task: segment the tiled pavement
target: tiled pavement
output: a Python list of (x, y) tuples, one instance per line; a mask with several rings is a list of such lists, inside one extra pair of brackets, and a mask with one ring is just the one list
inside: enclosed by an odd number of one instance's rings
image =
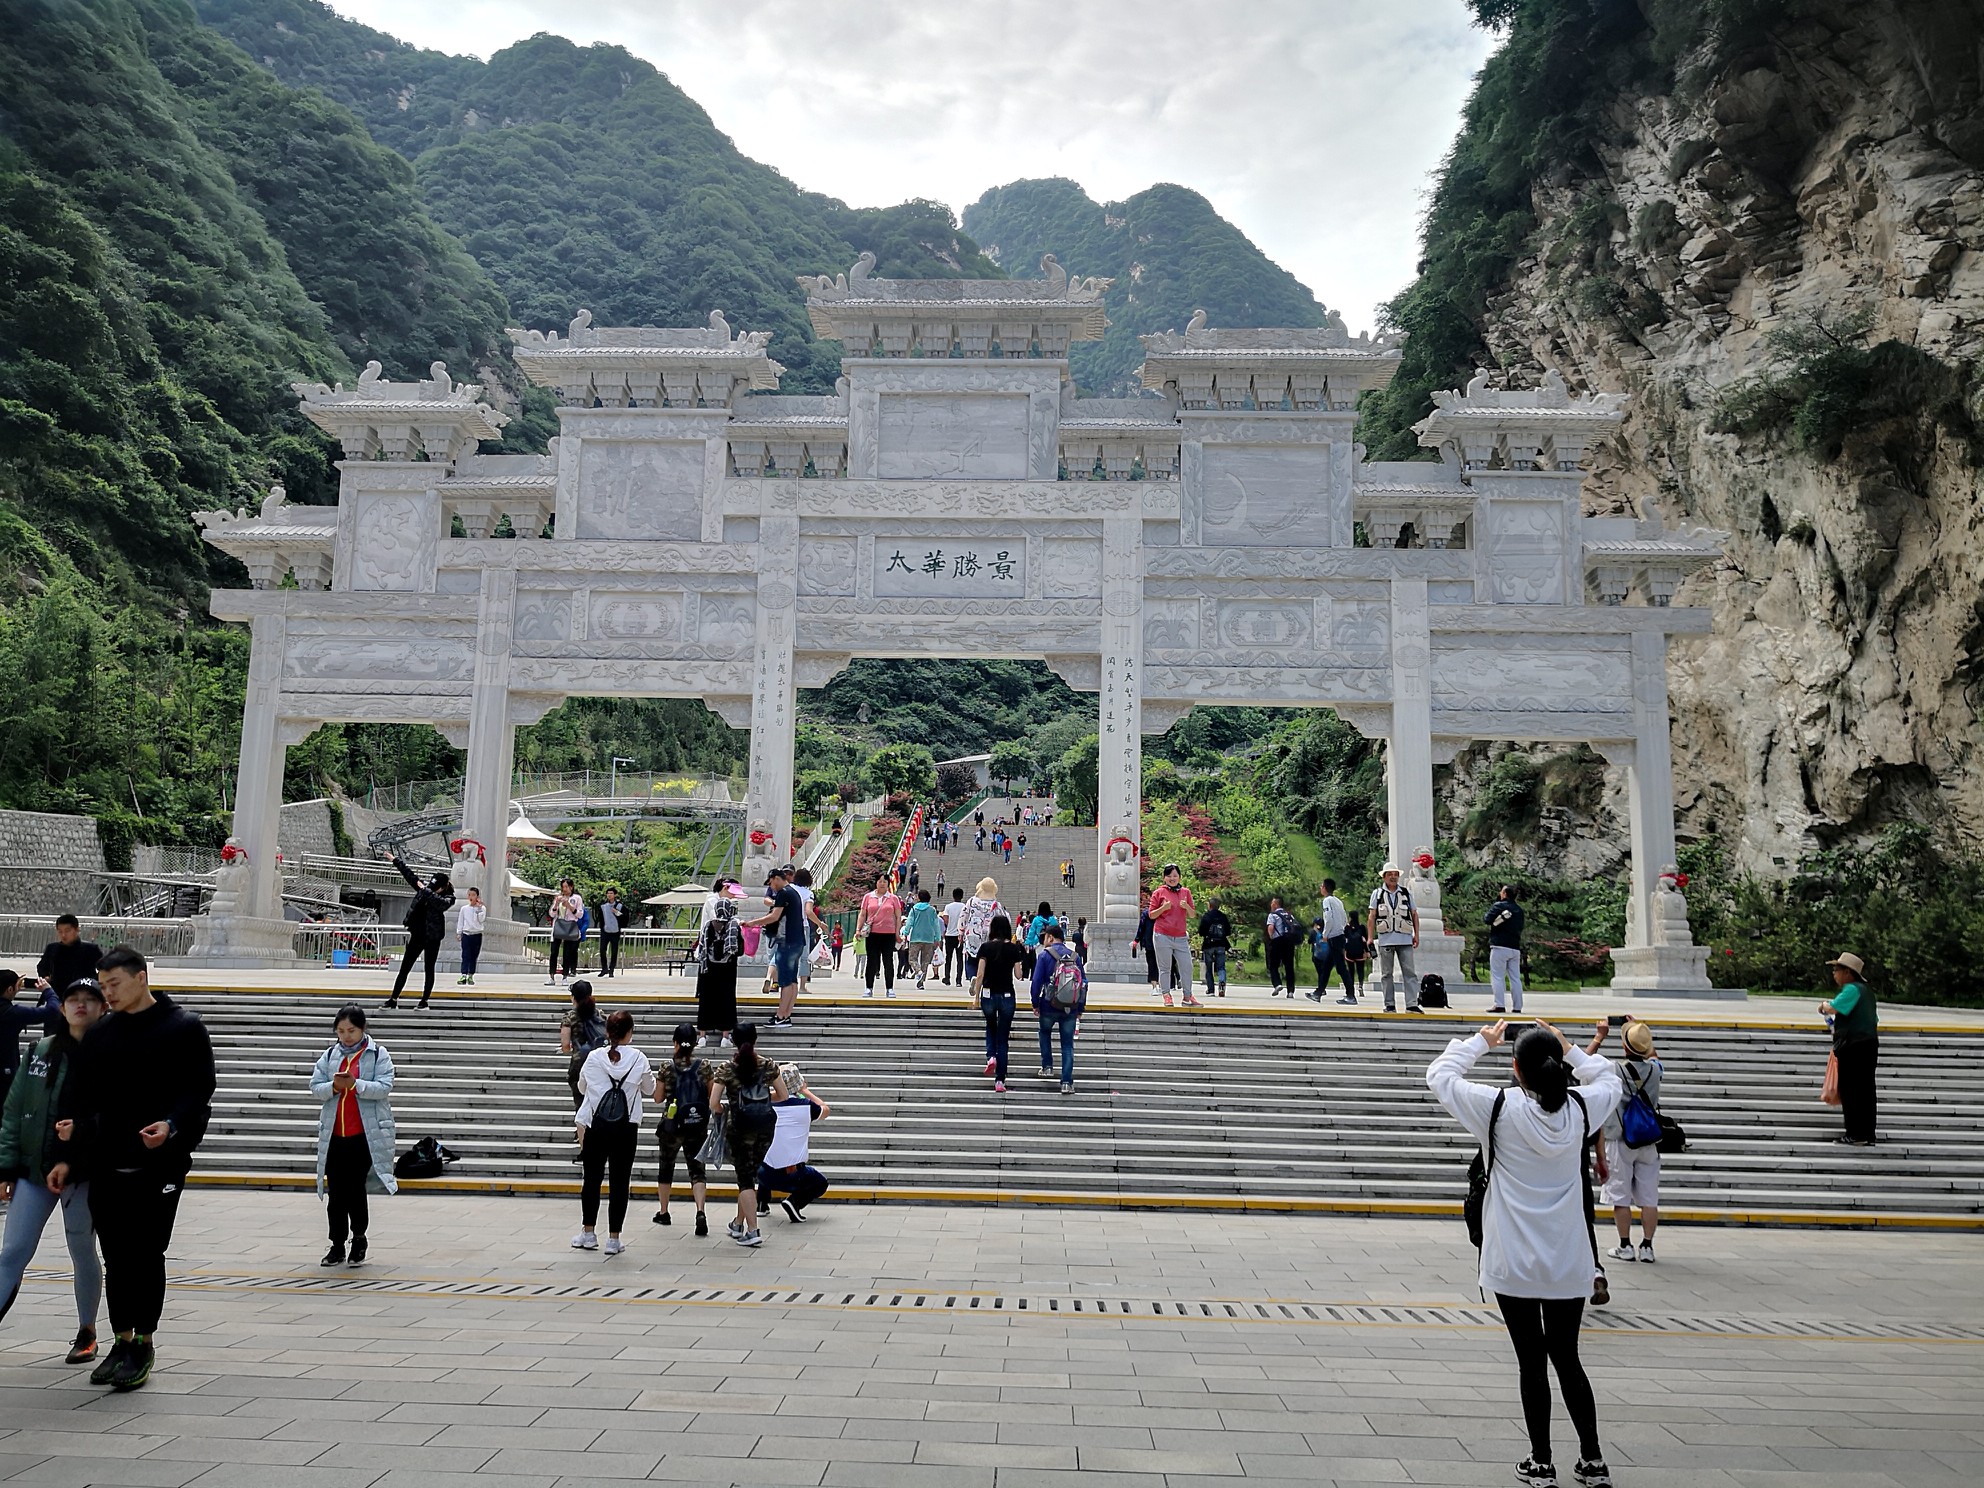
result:
[[(193, 1191), (181, 1214), (159, 1373), (141, 1393), (108, 1397), (58, 1361), (74, 1325), (66, 1280), (33, 1279), (0, 1331), (0, 1473), (18, 1483), (223, 1485), (574, 1485), (642, 1478), (724, 1484), (1057, 1488), (1193, 1488), (1199, 1484), (1506, 1483), (1523, 1446), (1507, 1340), (1481, 1316), (1458, 1223), (1036, 1209), (821, 1208), (803, 1229), (774, 1218), (757, 1252), (706, 1239), (634, 1215), (623, 1257), (572, 1252), (570, 1203), (438, 1196), (375, 1201), (373, 1280), (425, 1281), (404, 1294), (282, 1289), (289, 1278), (320, 1282), (321, 1212), (306, 1195)], [(1661, 1319), (1649, 1332), (1594, 1326), (1584, 1340), (1617, 1481), (1673, 1488), (1977, 1483), (1984, 1472), (1984, 1245), (1971, 1235), (1676, 1228), (1664, 1233), (1658, 1267), (1615, 1265), (1616, 1315)], [(564, 1287), (779, 1289), (775, 1301), (557, 1297)], [(1314, 1321), (1299, 1309), (1176, 1308), (1177, 1302), (1264, 1300), (1391, 1306)], [(52, 1229), (37, 1264), (58, 1267), (65, 1253)], [(1132, 1314), (1096, 1315), (1097, 1300), (1141, 1302)], [(463, 1286), (476, 1279), (519, 1288), (509, 1297)]]

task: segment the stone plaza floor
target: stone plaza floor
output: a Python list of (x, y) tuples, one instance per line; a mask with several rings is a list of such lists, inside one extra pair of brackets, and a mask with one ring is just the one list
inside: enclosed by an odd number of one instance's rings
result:
[[(636, 1206), (621, 1257), (571, 1251), (577, 1207), (568, 1201), (426, 1195), (374, 1201), (373, 1265), (321, 1271), (322, 1211), (308, 1195), (194, 1189), (180, 1212), (158, 1370), (145, 1390), (113, 1397), (58, 1361), (75, 1326), (61, 1243), (53, 1227), (0, 1339), (0, 1477), (39, 1484), (284, 1485), (576, 1485), (650, 1478), (711, 1484), (1015, 1487), (1184, 1488), (1210, 1484), (1504, 1484), (1525, 1451), (1509, 1344), (1473, 1286), (1472, 1255), (1459, 1223), (1032, 1209), (819, 1206), (805, 1227), (770, 1217), (761, 1250), (741, 1251), (717, 1235), (697, 1241), (681, 1201), (667, 1230)], [(1984, 1471), (1984, 1243), (1966, 1234), (1663, 1229), (1657, 1266), (1612, 1263), (1615, 1303), (1586, 1328), (1584, 1349), (1617, 1482), (1676, 1488), (1977, 1483)], [(1559, 1406), (1558, 1462), (1575, 1457)]]

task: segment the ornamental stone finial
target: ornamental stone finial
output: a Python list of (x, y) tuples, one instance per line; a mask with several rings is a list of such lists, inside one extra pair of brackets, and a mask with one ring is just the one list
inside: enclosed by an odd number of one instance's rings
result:
[(866, 282), (877, 261), (874, 253), (863, 250), (848, 272), (848, 283), (851, 285)]
[(287, 501), (285, 486), (278, 482), (271, 486), (260, 506), (260, 515), (265, 518), (277, 516)]
[(357, 385), (362, 388), (369, 388), (381, 381), (382, 369), (382, 363), (374, 358), (366, 363), (357, 381)]
[(1067, 271), (1061, 266), (1053, 252), (1044, 253), (1040, 261), (1040, 267), (1047, 281), (1057, 294), (1065, 291), (1068, 281)]
[(1207, 323), (1207, 311), (1203, 308), (1196, 308), (1185, 327), (1187, 333), (1205, 330)]

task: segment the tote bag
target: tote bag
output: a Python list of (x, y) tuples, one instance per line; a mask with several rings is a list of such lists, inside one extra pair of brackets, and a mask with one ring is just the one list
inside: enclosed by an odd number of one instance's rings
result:
[(1822, 1087), (1821, 1098), (1822, 1102), (1831, 1106), (1841, 1106), (1841, 1099), (1839, 1091), (1839, 1070), (1836, 1052), (1830, 1052), (1828, 1058)]

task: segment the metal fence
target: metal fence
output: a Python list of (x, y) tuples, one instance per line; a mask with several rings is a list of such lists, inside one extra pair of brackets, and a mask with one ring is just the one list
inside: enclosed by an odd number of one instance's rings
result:
[[(83, 916), (80, 920), (82, 937), (105, 946), (127, 943), (148, 957), (185, 955), (192, 949), (192, 926), (188, 919), (134, 918)], [(48, 944), (56, 939), (54, 915), (0, 915), (0, 958), (19, 959), (38, 956)]]
[[(641, 772), (589, 770), (557, 773), (517, 771), (512, 779), (512, 796), (518, 799), (560, 793), (573, 793), (589, 798), (642, 800), (663, 797), (722, 802), (736, 800), (732, 778), (679, 772)], [(464, 783), (461, 776), (372, 787), (366, 794), (363, 805), (375, 811), (402, 814), (461, 801)]]

